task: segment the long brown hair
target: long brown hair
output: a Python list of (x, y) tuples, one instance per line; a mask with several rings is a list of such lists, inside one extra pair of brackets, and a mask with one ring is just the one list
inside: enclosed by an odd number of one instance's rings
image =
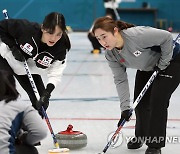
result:
[(125, 21), (118, 20), (116, 21), (108, 17), (101, 17), (97, 19), (96, 18), (94, 25), (92, 29), (93, 35), (95, 31), (95, 30), (99, 28), (105, 31), (114, 33), (114, 28), (117, 27), (119, 31), (120, 31), (124, 29), (130, 28), (136, 26), (134, 25), (129, 23), (123, 22)]

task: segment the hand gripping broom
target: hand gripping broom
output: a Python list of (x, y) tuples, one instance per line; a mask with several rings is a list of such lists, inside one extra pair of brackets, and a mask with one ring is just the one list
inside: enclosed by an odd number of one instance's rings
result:
[[(53, 153), (67, 152), (70, 150), (67, 148), (60, 148), (59, 146), (59, 142), (58, 144), (57, 139), (54, 133), (51, 125), (47, 114), (43, 106), (42, 108), (42, 112), (44, 116), (49, 129), (53, 139), (55, 147), (55, 149), (48, 150)], [(35, 83), (31, 74), (27, 63), (25, 59), (24, 63), (24, 67), (27, 75), (30, 82), (35, 95), (37, 100), (41, 99), (40, 98), (40, 96)], [(9, 17), (6, 9), (5, 9), (2, 11), (5, 17), (5, 19), (8, 19)]]

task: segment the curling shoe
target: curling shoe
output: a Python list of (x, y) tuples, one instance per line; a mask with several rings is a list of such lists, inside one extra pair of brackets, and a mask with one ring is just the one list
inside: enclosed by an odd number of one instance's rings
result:
[(127, 144), (127, 148), (130, 149), (137, 149), (141, 148), (144, 142), (143, 142), (139, 140), (135, 137), (131, 139)]
[(161, 154), (161, 148), (154, 148), (148, 147), (145, 152), (145, 154)]
[(91, 53), (96, 54), (100, 54), (101, 52), (101, 50), (99, 49), (95, 49), (91, 51)]

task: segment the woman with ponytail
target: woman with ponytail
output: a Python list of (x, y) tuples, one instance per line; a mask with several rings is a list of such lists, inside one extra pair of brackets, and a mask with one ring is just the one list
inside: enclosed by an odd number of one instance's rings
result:
[(114, 76), (114, 80), (120, 101), (121, 117), (118, 123), (118, 127), (124, 118), (127, 122), (130, 118), (129, 111), (131, 109), (130, 100), (130, 96), (127, 72), (126, 73), (127, 68), (132, 68), (137, 69), (135, 80), (134, 96), (134, 100), (136, 99), (154, 71), (158, 70), (159, 72), (153, 83), (141, 100), (135, 110), (136, 117), (135, 136), (127, 145), (128, 149), (139, 149), (145, 142), (148, 147), (144, 154), (161, 154), (161, 148), (165, 147), (166, 135), (167, 113), (170, 99), (172, 94), (178, 86), (180, 82), (180, 71), (177, 70), (180, 68), (180, 51), (178, 42), (176, 42), (173, 49), (173, 36), (167, 31), (145, 26), (137, 26), (121, 21), (115, 21), (110, 18), (102, 17), (96, 20), (92, 31), (95, 36), (101, 45), (106, 49), (105, 56)]

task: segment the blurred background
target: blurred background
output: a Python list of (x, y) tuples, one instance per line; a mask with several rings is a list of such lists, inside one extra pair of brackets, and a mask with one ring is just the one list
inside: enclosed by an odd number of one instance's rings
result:
[[(63, 13), (66, 19), (66, 23), (75, 31), (87, 31), (91, 26), (94, 20), (98, 17), (105, 15), (105, 9), (103, 0), (0, 0), (0, 10), (7, 9), (9, 13), (12, 18), (25, 18), (29, 20), (34, 21), (41, 23), (45, 15), (53, 11), (57, 11)], [(120, 16), (122, 20), (138, 25), (146, 25), (168, 30), (176, 32), (180, 31), (180, 21), (179, 14), (180, 0), (122, 0), (118, 5), (117, 11)], [(4, 17), (1, 13), (0, 20), (4, 18)]]

